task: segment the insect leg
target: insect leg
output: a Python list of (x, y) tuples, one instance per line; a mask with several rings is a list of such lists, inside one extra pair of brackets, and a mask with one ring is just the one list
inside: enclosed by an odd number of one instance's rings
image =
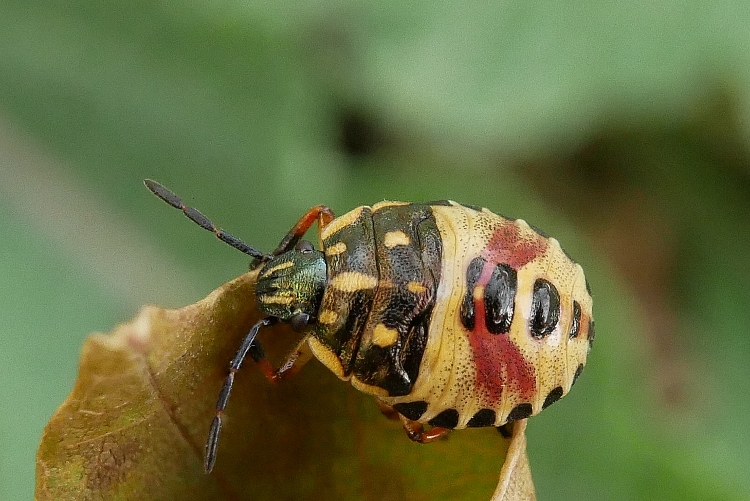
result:
[(216, 451), (222, 424), (221, 419), (223, 413), (226, 407), (232, 388), (234, 382), (235, 374), (240, 368), (244, 360), (255, 343), (255, 339), (259, 330), (263, 327), (274, 325), (277, 321), (276, 317), (267, 317), (256, 323), (250, 330), (243, 340), (239, 349), (230, 364), (230, 370), (219, 395), (216, 405), (216, 413), (211, 425), (206, 445), (206, 452), (204, 464), (204, 469), (208, 474), (212, 470), (216, 460)]
[(452, 430), (448, 428), (434, 427), (426, 431), (421, 423), (409, 419), (401, 415), (400, 414), (400, 419), (408, 437), (415, 442), (424, 443), (429, 443), (437, 440), (447, 435)]
[(380, 412), (387, 418), (391, 420), (400, 420), (400, 414), (392, 407), (386, 404), (379, 400), (376, 400), (376, 403)]
[(268, 360), (260, 344), (255, 340), (248, 353), (258, 365), (262, 373), (272, 384), (289, 378), (298, 373), (301, 369), (313, 356), (311, 351), (307, 342), (307, 336), (305, 336), (279, 367), (275, 368)]
[(294, 246), (317, 220), (320, 231), (336, 217), (329, 207), (322, 205), (318, 205), (306, 212), (281, 241), (272, 254), (278, 255), (289, 250)]

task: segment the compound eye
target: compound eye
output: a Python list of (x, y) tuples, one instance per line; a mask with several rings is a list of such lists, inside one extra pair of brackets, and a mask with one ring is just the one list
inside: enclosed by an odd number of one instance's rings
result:
[(309, 253), (313, 251), (314, 249), (313, 245), (308, 241), (305, 240), (301, 240), (296, 244), (295, 249), (303, 253)]
[(298, 313), (290, 318), (289, 323), (293, 329), (297, 332), (301, 332), (307, 327), (310, 320), (310, 316), (306, 313)]

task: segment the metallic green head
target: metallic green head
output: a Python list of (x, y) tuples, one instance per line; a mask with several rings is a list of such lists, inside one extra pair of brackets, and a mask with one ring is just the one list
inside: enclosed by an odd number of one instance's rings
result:
[(308, 242), (300, 242), (296, 248), (274, 257), (265, 264), (259, 274), (256, 287), (256, 292), (259, 308), (267, 315), (277, 317), (279, 321), (291, 323), (294, 328), (302, 329), (316, 317), (323, 297), (326, 281), (326, 263), (322, 252), (314, 250)]

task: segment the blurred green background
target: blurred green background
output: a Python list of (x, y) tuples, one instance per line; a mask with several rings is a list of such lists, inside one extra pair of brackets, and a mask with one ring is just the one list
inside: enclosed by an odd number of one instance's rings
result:
[(108, 331), (147, 303), (177, 306), (192, 302), (247, 268), (247, 257), (222, 245), (150, 195), (140, 183), (145, 176), (160, 180), (227, 230), (268, 251), (308, 207), (325, 202), (338, 213), (384, 199), (424, 200), (450, 198), (523, 218), (556, 236), (584, 267), (593, 288), (598, 338), (585, 374), (570, 397), (529, 422), (529, 452), (539, 499), (750, 499), (750, 370), (750, 125), (750, 3), (738, 0), (684, 3), (643, 1), (513, 2), (249, 2), (237, 1), (133, 2), (0, 0), (0, 382), (0, 500), (30, 499), (34, 484), (34, 456), (43, 426), (68, 393), (75, 378), (79, 348), (89, 331)]

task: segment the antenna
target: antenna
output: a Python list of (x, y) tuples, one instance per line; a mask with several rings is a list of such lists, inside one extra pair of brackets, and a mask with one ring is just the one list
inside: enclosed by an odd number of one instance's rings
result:
[(202, 228), (215, 234), (221, 241), (254, 258), (263, 261), (267, 261), (271, 259), (271, 255), (262, 253), (236, 237), (215, 226), (208, 218), (195, 208), (186, 206), (180, 198), (171, 191), (160, 184), (147, 178), (144, 183), (149, 190), (158, 197), (173, 207), (182, 211), (189, 219)]

